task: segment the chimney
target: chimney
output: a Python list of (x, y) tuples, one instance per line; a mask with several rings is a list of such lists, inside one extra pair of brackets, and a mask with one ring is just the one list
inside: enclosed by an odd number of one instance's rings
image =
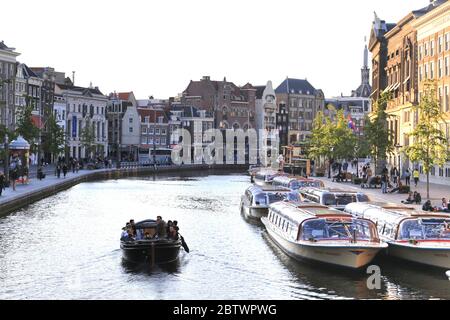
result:
[(210, 80), (210, 76), (203, 76), (202, 80), (205, 81), (209, 81)]
[(72, 84), (75, 85), (75, 71), (72, 71)]

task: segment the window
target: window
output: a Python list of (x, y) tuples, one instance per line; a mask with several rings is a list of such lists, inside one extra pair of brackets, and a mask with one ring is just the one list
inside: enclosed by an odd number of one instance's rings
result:
[(161, 144), (164, 145), (166, 144), (166, 138), (161, 138)]
[(155, 135), (160, 135), (160, 130), (161, 129), (157, 128), (155, 130)]
[(143, 134), (147, 134), (147, 127), (142, 127), (142, 132)]
[(132, 124), (133, 122), (133, 118), (129, 118), (129, 123)]
[(161, 129), (161, 135), (166, 135), (167, 133), (166, 129)]
[(152, 135), (154, 134), (154, 128), (153, 127), (148, 129), (148, 133)]
[(418, 51), (418, 57), (420, 61), (422, 58), (423, 51), (423, 47), (421, 46), (419, 46)]
[(428, 56), (428, 43), (424, 43), (424, 56)]
[(443, 40), (442, 36), (439, 36), (438, 41), (438, 51), (440, 54), (443, 50)]
[(133, 127), (129, 127), (129, 133), (133, 133)]
[(434, 40), (430, 41), (430, 56), (434, 56), (434, 41), (432, 41)]
[(445, 76), (450, 76), (450, 74), (449, 67), (450, 69), (449, 62), (450, 59), (448, 55), (446, 58), (445, 56), (444, 66), (444, 70)]
[(434, 62), (430, 62), (430, 79), (434, 79)]
[(447, 50), (445, 51), (450, 50), (450, 33), (447, 33), (445, 36), (445, 50)]
[(450, 98), (449, 93), (449, 88), (447, 85), (445, 88), (445, 110), (446, 112), (450, 111), (449, 106), (450, 101), (449, 103)]
[(424, 78), (425, 80), (428, 79), (428, 64), (425, 64), (424, 67)]
[(442, 71), (442, 59), (439, 59), (438, 62), (438, 78), (441, 78), (443, 76)]
[(419, 66), (419, 81), (422, 81), (423, 77), (422, 68), (422, 66)]

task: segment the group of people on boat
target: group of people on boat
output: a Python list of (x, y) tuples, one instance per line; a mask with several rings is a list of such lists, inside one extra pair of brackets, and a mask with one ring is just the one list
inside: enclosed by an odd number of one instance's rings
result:
[(156, 220), (156, 228), (155, 232), (144, 231), (144, 229), (137, 229), (134, 219), (131, 219), (122, 230), (121, 240), (124, 241), (152, 240), (158, 239), (162, 239), (179, 240), (179, 232), (178, 221), (173, 221), (169, 220), (167, 223), (163, 220), (161, 216), (158, 216)]

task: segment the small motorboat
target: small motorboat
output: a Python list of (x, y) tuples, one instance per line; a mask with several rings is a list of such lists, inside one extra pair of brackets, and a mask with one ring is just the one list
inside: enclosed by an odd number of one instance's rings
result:
[(135, 224), (136, 232), (138, 236), (134, 239), (122, 238), (120, 245), (125, 259), (132, 262), (147, 262), (152, 265), (157, 264), (164, 264), (176, 261), (179, 255), (180, 248), (183, 246), (188, 253), (189, 251), (183, 238), (180, 234), (178, 238), (179, 239), (161, 238), (156, 237), (157, 223), (155, 220), (145, 220)]
[(270, 206), (268, 217), (261, 218), (269, 236), (286, 254), (300, 261), (304, 259), (354, 269), (358, 269), (366, 266), (374, 259), (378, 252), (387, 248), (387, 244), (380, 241), (375, 224), (367, 219), (353, 217), (349, 214), (314, 203), (298, 203), (278, 202)]

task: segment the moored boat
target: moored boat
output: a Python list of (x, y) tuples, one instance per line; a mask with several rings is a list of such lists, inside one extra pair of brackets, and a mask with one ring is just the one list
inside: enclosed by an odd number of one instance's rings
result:
[(135, 226), (136, 232), (147, 236), (142, 239), (121, 239), (121, 243), (120, 245), (125, 259), (132, 262), (147, 262), (152, 264), (163, 264), (172, 262), (177, 260), (182, 243), (181, 235), (178, 239), (163, 238), (159, 238), (156, 236), (157, 222), (154, 220), (146, 220), (136, 223)]
[(305, 203), (299, 204), (280, 202), (270, 206), (269, 215), (261, 219), (271, 239), (288, 255), (298, 260), (306, 259), (353, 269), (361, 268), (369, 264), (380, 250), (384, 249), (388, 246), (380, 241), (375, 224), (367, 219), (355, 218), (349, 214), (314, 203)]
[(319, 180), (312, 179), (300, 177), (284, 176), (278, 176), (273, 179), (272, 184), (274, 186), (279, 186), (289, 188), (293, 190), (298, 190), (301, 188), (313, 187), (318, 188), (325, 188), (325, 186), (323, 182)]
[(387, 252), (389, 255), (413, 262), (440, 268), (450, 269), (450, 215), (445, 213), (440, 213), (419, 211), (414, 208), (403, 205), (384, 203), (351, 203), (345, 209), (346, 212), (358, 217), (363, 217), (371, 220), (376, 223), (381, 239), (389, 245)]
[(287, 175), (284, 172), (275, 170), (271, 168), (263, 168), (255, 173), (253, 177), (253, 182), (258, 185), (260, 186), (264, 186), (271, 185), (272, 182), (275, 177), (279, 176), (283, 176)]
[(300, 194), (307, 200), (320, 204), (324, 205), (331, 208), (340, 210), (344, 210), (346, 205), (350, 203), (357, 202), (368, 202), (370, 201), (369, 197), (365, 194), (357, 191), (329, 188), (322, 189), (312, 187), (314, 188), (303, 188), (299, 189)]
[(241, 198), (240, 209), (242, 214), (248, 219), (259, 219), (265, 216), (267, 216), (270, 204), (281, 201), (288, 201), (299, 202), (301, 198), (298, 193), (287, 188), (279, 187), (262, 187), (255, 185), (251, 185), (245, 192)]

